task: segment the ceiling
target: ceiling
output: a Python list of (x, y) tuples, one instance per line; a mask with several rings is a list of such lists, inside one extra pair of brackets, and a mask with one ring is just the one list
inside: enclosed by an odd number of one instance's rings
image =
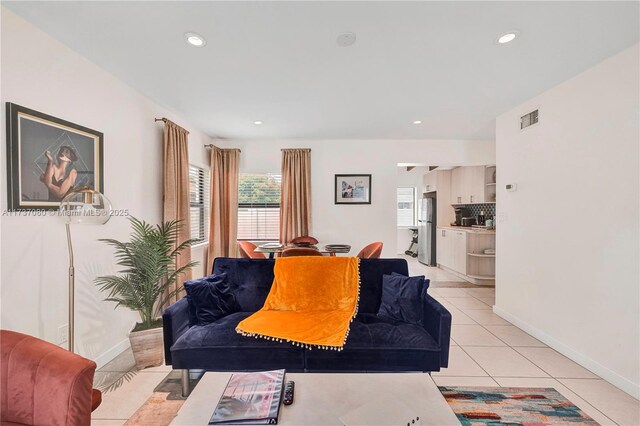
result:
[[(170, 2), (162, 1), (140, 2), (13, 2), (5, 1), (1, 3), (162, 105), (180, 113), (194, 125), (214, 137), (241, 139), (307, 138), (312, 139), (493, 139), (496, 116), (639, 41), (639, 2), (453, 2), (267, 2)], [(186, 45), (183, 34), (190, 31), (202, 34), (208, 43), (202, 49)], [(337, 46), (336, 37), (345, 30), (356, 33), (356, 43), (349, 47)], [(520, 36), (509, 44), (499, 45), (495, 39), (510, 30), (519, 30)], [(264, 122), (260, 127), (253, 124), (256, 119)]]

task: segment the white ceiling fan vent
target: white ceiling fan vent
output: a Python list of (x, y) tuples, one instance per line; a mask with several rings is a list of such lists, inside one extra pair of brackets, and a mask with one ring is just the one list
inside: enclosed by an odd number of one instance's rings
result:
[(538, 109), (535, 110), (522, 116), (520, 126), (521, 130), (538, 123), (538, 119), (539, 115), (538, 113)]

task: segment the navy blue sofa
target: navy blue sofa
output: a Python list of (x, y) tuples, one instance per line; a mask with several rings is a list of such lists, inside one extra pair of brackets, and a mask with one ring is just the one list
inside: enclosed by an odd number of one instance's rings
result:
[(226, 273), (241, 310), (204, 326), (196, 325), (195, 314), (186, 297), (169, 306), (163, 313), (164, 342), (166, 363), (176, 369), (201, 369), (211, 371), (249, 371), (279, 369), (295, 372), (393, 372), (412, 371), (431, 372), (447, 366), (450, 341), (451, 315), (444, 307), (429, 295), (423, 300), (424, 316), (423, 321), (424, 327), (380, 318), (376, 315), (381, 302), (383, 274), (397, 273), (408, 276), (408, 265), (405, 259), (362, 259), (360, 263), (360, 298), (358, 314), (351, 325), (350, 332), (343, 351), (308, 350), (290, 344), (245, 337), (234, 331), (238, 323), (262, 307), (272, 284), (274, 259), (259, 259), (216, 258), (212, 273)]

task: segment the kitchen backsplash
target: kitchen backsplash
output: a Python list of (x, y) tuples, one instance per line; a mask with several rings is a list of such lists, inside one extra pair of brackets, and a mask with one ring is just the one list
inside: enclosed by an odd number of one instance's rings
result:
[(483, 210), (486, 218), (495, 217), (496, 208), (494, 203), (489, 203), (487, 204), (471, 204), (463, 206), (467, 208), (471, 211), (471, 216), (474, 217), (479, 215)]

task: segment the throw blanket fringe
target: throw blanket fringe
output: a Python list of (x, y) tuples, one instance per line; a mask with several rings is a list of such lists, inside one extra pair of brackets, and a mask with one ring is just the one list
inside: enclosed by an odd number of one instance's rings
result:
[(247, 337), (259, 338), (282, 343), (287, 343), (310, 350), (315, 349), (341, 351), (348, 337), (351, 323), (357, 314), (360, 297), (359, 258), (317, 257), (292, 257), (276, 259), (273, 285), (262, 309), (240, 322), (236, 328), (236, 332)]

